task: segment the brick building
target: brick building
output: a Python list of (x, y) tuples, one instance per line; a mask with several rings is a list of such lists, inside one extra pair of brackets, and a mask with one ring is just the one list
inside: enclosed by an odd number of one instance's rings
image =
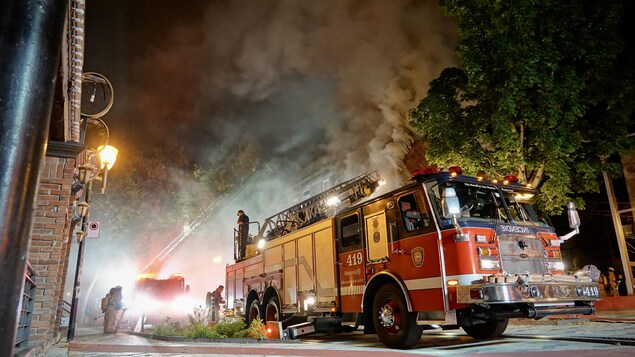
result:
[[(35, 286), (30, 294), (26, 289), (23, 293), (23, 309), (30, 300), (32, 310), (25, 319), (21, 315), (16, 342), (16, 350), (31, 350), (37, 354), (47, 349), (54, 343), (66, 337), (62, 316), (68, 317), (69, 303), (64, 301), (65, 280), (68, 272), (71, 247), (74, 242), (74, 229), (77, 222), (74, 218), (75, 197), (82, 188), (75, 181), (76, 166), (80, 163), (84, 147), (81, 143), (80, 126), (81, 119), (80, 110), (83, 63), (84, 20), (85, 0), (68, 0), (68, 6), (61, 59), (55, 86), (46, 154), (40, 166), (39, 184), (34, 204), (33, 221), (27, 260), (32, 274), (31, 279)], [(30, 323), (29, 327), (23, 320)]]

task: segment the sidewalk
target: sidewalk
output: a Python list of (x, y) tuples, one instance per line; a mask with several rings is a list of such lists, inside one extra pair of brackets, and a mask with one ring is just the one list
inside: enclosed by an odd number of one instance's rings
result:
[[(220, 340), (214, 342), (182, 341), (162, 341), (137, 334), (121, 331), (117, 334), (103, 334), (101, 327), (78, 328), (76, 338), (70, 343), (62, 341), (47, 351), (43, 356), (50, 357), (75, 356), (158, 356), (162, 355), (177, 356), (192, 354), (203, 356), (240, 356), (257, 355), (261, 356), (276, 355), (313, 356), (328, 355), (332, 357), (344, 356), (351, 357), (365, 357), (404, 356), (403, 352), (394, 351), (383, 348), (373, 348), (361, 351), (356, 349), (355, 343), (314, 343), (297, 340), (288, 341)], [(575, 336), (580, 337), (630, 337), (635, 336), (635, 297), (606, 298), (597, 304), (597, 313), (589, 316), (555, 316), (539, 320), (524, 319), (511, 322), (505, 334), (514, 335), (529, 335), (536, 334), (555, 337)], [(460, 335), (464, 332), (457, 330)], [(428, 353), (433, 351), (421, 352)]]

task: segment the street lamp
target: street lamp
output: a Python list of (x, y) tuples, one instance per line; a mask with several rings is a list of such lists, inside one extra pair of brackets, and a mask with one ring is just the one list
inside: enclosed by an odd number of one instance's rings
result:
[[(104, 193), (106, 187), (107, 173), (113, 166), (116, 160), (118, 151), (115, 147), (108, 145), (103, 145), (98, 148), (97, 152), (99, 155), (99, 167), (95, 168), (92, 164), (86, 163), (79, 166), (76, 178), (85, 188), (84, 197), (84, 201), (77, 204), (77, 212), (79, 217), (81, 217), (81, 226), (80, 231), (76, 232), (78, 244), (78, 251), (73, 290), (73, 295), (67, 335), (67, 340), (70, 341), (74, 339), (77, 322), (77, 318), (80, 294), (81, 278), (81, 273), (83, 262), (85, 236), (87, 231), (89, 219), (89, 209), (91, 200), (93, 180), (101, 178), (100, 193)], [(106, 124), (100, 120), (101, 124)]]

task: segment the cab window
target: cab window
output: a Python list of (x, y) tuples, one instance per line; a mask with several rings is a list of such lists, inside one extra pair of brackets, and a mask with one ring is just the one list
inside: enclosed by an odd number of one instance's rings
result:
[(355, 214), (342, 218), (340, 222), (340, 243), (343, 250), (348, 250), (357, 249), (361, 247), (361, 236), (359, 226), (359, 219), (358, 214)]
[(413, 232), (430, 226), (430, 220), (424, 203), (422, 198), (414, 192), (399, 197), (398, 201), (398, 205), (404, 229), (407, 232)]

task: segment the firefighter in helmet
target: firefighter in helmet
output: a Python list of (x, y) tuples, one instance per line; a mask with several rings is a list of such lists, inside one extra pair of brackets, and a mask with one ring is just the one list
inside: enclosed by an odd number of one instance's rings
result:
[(220, 305), (225, 303), (224, 298), (223, 300), (222, 294), (224, 287), (223, 285), (219, 285), (218, 288), (211, 293), (211, 304), (212, 320), (217, 323), (220, 317)]
[(238, 230), (238, 234), (239, 246), (240, 250), (238, 258), (240, 259), (244, 259), (246, 254), (246, 247), (249, 234), (249, 217), (245, 214), (243, 210), (239, 210), (237, 213), (238, 219), (237, 218)]
[(110, 292), (106, 295), (107, 299), (105, 311), (104, 324), (104, 333), (116, 333), (117, 331), (116, 325), (118, 312), (122, 309), (122, 286), (117, 286), (110, 289)]

